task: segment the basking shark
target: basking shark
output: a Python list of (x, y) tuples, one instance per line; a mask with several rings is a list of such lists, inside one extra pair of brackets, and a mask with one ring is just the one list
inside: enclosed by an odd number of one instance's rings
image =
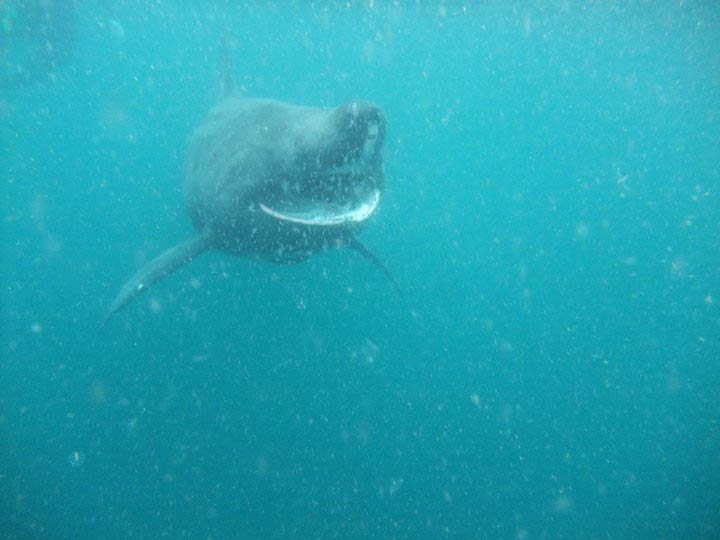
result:
[(231, 94), (212, 109), (190, 139), (183, 183), (183, 194), (188, 213), (196, 231), (194, 235), (162, 253), (143, 266), (123, 286), (109, 308), (106, 320), (155, 283), (203, 252), (214, 249), (282, 264), (298, 263), (325, 249), (348, 247), (363, 255), (383, 272), (397, 288), (397, 284), (388, 271), (372, 253), (360, 243), (355, 234), (377, 210), (384, 188), (383, 158), (387, 119), (379, 107), (369, 102), (353, 101), (335, 108), (297, 106), (269, 99), (250, 99)]

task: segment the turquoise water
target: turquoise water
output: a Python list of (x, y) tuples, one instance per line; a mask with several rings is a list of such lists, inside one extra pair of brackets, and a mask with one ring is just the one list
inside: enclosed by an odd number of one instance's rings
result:
[[(713, 2), (552, 3), (411, 3), (367, 2), (272, 5), (167, 1), (88, 4), (74, 13), (72, 36), (59, 37), (3, 25), (0, 142), (2, 256), (0, 260), (0, 533), (9, 538), (566, 538), (717, 538), (720, 534), (720, 56), (720, 7)], [(331, 251), (295, 266), (279, 266), (214, 252), (206, 254), (161, 282), (103, 327), (101, 318), (120, 286), (143, 262), (192, 233), (179, 188), (187, 139), (219, 95), (222, 34), (228, 35), (240, 88), (248, 95), (330, 107), (361, 97), (378, 103), (388, 116), (387, 187), (380, 211), (359, 237), (392, 272), (406, 293), (400, 299), (381, 273), (352, 251)], [(73, 54), (59, 55), (43, 44), (55, 40)]]

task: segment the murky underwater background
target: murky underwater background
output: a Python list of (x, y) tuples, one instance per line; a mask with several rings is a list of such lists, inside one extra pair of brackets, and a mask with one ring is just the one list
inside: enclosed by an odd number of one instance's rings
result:
[[(2, 248), (0, 266), (0, 534), (9, 538), (363, 538), (716, 538), (720, 531), (720, 5), (714, 2), (281, 2), (139, 1), (38, 2), (6, 0), (0, 4), (0, 151)], [(223, 34), (229, 39), (239, 85), (246, 95), (331, 107), (358, 97), (376, 102), (388, 115), (387, 188), (381, 209), (359, 237), (393, 272), (406, 294), (401, 299), (377, 269), (351, 251), (330, 251), (296, 266), (280, 266), (215, 252), (206, 254), (161, 282), (103, 327), (101, 318), (123, 281), (143, 262), (192, 233), (179, 190), (187, 139), (219, 95)]]

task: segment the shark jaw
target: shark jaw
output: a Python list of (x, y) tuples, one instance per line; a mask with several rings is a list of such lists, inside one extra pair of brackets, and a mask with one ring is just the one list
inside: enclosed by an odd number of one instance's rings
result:
[(374, 189), (361, 200), (345, 204), (327, 201), (310, 201), (305, 205), (284, 209), (274, 208), (259, 202), (261, 210), (275, 219), (292, 223), (313, 226), (337, 226), (358, 224), (366, 220), (374, 213), (379, 203), (380, 193), (379, 189)]

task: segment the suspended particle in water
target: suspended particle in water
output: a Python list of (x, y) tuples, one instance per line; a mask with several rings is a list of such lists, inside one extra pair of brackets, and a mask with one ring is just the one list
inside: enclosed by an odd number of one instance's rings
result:
[(70, 453), (68, 457), (68, 462), (72, 468), (81, 468), (85, 461), (85, 454), (77, 450)]

